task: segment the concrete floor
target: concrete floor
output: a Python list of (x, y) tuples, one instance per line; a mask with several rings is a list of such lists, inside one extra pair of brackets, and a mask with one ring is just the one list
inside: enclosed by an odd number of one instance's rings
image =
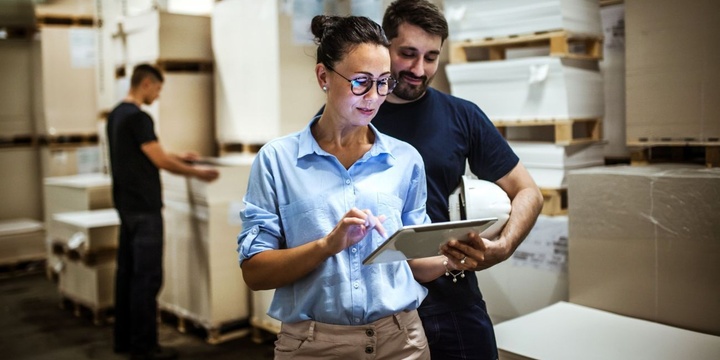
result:
[[(62, 309), (59, 305), (61, 300), (55, 284), (46, 278), (43, 270), (39, 269), (33, 271), (26, 271), (0, 274), (0, 355), (3, 359), (66, 360), (101, 359), (105, 360), (126, 359), (112, 352), (112, 324), (94, 325), (90, 313), (85, 313), (76, 318), (71, 308)], [(248, 336), (214, 345), (209, 345), (200, 332), (182, 334), (171, 324), (163, 322), (160, 326), (160, 341), (162, 345), (173, 347), (179, 351), (182, 359), (239, 359), (256, 360), (273, 358), (273, 347), (272, 340), (257, 345)]]

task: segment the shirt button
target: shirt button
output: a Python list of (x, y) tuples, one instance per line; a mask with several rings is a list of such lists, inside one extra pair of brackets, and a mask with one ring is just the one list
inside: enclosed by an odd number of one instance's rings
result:
[(374, 348), (372, 346), (368, 346), (365, 348), (365, 352), (368, 354), (372, 354), (374, 352)]
[(252, 234), (254, 235), (258, 233), (258, 229), (257, 228), (253, 228), (251, 231)]
[(348, 186), (351, 182), (351, 180), (350, 179), (346, 179), (345, 182)]
[(351, 248), (351, 252), (354, 253), (358, 252), (357, 251), (357, 249), (355, 248)]
[(353, 285), (353, 286), (355, 289), (359, 288), (359, 283), (357, 282), (356, 281)]
[(368, 329), (366, 330), (366, 334), (369, 338), (370, 337), (374, 336), (374, 330), (370, 329)]
[(354, 320), (357, 324), (358, 322), (359, 324), (360, 320), (359, 318), (355, 318)]

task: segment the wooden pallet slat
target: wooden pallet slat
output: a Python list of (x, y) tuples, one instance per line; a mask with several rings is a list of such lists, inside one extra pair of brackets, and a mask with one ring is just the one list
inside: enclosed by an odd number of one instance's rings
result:
[(114, 307), (112, 306), (104, 307), (91, 304), (76, 298), (71, 295), (61, 292), (60, 293), (61, 299), (59, 304), (59, 308), (64, 310), (71, 309), (75, 317), (84, 317), (89, 315), (94, 325), (101, 326), (110, 323), (114, 320)]
[(547, 120), (538, 119), (534, 120), (495, 120), (493, 123), (503, 136), (507, 139), (507, 127), (521, 127), (552, 126), (554, 131), (554, 143), (558, 145), (572, 145), (598, 142), (602, 140), (602, 123), (600, 119), (551, 119)]
[(567, 189), (547, 189), (543, 188), (541, 191), (543, 198), (544, 202), (541, 214), (551, 216), (562, 215), (566, 215), (568, 212), (568, 196)]
[(484, 49), (488, 50), (487, 60), (506, 60), (506, 50), (516, 48), (536, 47), (545, 46), (549, 47), (551, 56), (566, 58), (592, 60), (601, 60), (603, 56), (603, 37), (575, 34), (562, 30), (555, 31), (538, 32), (532, 34), (514, 35), (503, 37), (479, 39), (472, 39), (450, 42), (450, 63), (464, 63), (469, 61), (468, 52), (475, 49)]
[(161, 306), (159, 314), (159, 320), (164, 323), (175, 326), (178, 332), (185, 334), (193, 334), (204, 337), (206, 342), (211, 345), (217, 345), (232, 340), (248, 336), (252, 332), (247, 321), (234, 321), (225, 323), (218, 325), (208, 326), (192, 316), (170, 308)]
[(709, 168), (720, 167), (720, 142), (692, 142), (684, 143), (671, 141), (665, 142), (656, 142), (638, 147), (634, 142), (631, 148), (631, 165), (638, 166), (661, 163), (675, 163), (702, 164)]
[(59, 15), (40, 15), (36, 16), (36, 21), (38, 26), (51, 25), (76, 26), (94, 26), (96, 22), (92, 16), (76, 16), (57, 14)]

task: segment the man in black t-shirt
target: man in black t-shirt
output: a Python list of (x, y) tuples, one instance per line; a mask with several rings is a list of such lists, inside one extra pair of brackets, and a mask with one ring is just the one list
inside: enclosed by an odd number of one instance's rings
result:
[[(408, 142), (419, 150), (425, 164), (428, 184), (427, 212), (433, 222), (449, 221), (448, 197), (459, 184), (468, 164), (473, 174), (482, 179), (497, 183), (511, 198), (512, 211), (499, 239), (481, 239), (476, 233), (470, 236), (470, 245), (452, 241), (442, 249), (447, 258), (447, 266), (439, 258), (437, 267), (446, 266), (446, 275), (424, 285), (430, 291), (418, 310), (427, 336), (433, 360), (452, 359), (494, 359), (498, 356), (493, 329), (474, 271), (484, 270), (508, 259), (532, 228), (543, 205), (542, 195), (528, 172), (488, 118), (476, 104), (433, 90), (429, 85), (438, 69), (440, 53), (448, 32), (447, 22), (437, 7), (425, 0), (397, 0), (386, 9), (382, 25), (390, 42), (391, 71), (398, 84), (380, 108), (372, 123), (382, 132)], [(462, 273), (448, 269), (469, 269)]]
[(160, 347), (158, 342), (157, 321), (157, 296), (162, 284), (163, 229), (161, 188), (159, 168), (178, 174), (195, 177), (205, 181), (216, 180), (218, 172), (211, 168), (192, 166), (186, 163), (199, 159), (196, 154), (191, 153), (181, 156), (168, 153), (163, 150), (154, 131), (153, 119), (141, 109), (141, 105), (150, 105), (158, 98), (163, 84), (163, 77), (160, 71), (151, 65), (143, 64), (135, 67), (131, 80), (131, 87), (126, 97), (107, 117), (107, 132), (112, 176), (114, 205), (119, 214), (121, 223), (118, 247), (115, 299), (114, 350), (118, 353), (130, 353), (132, 359), (173, 359), (178, 356), (174, 350)]

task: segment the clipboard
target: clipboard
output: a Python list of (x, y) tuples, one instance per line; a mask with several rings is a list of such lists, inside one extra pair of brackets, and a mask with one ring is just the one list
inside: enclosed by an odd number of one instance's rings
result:
[(489, 218), (466, 220), (460, 220), (437, 223), (406, 226), (398, 230), (385, 241), (367, 257), (362, 261), (363, 265), (400, 261), (418, 258), (429, 257), (438, 255), (440, 246), (451, 239), (466, 241), (470, 232), (481, 233), (495, 223), (499, 219)]

